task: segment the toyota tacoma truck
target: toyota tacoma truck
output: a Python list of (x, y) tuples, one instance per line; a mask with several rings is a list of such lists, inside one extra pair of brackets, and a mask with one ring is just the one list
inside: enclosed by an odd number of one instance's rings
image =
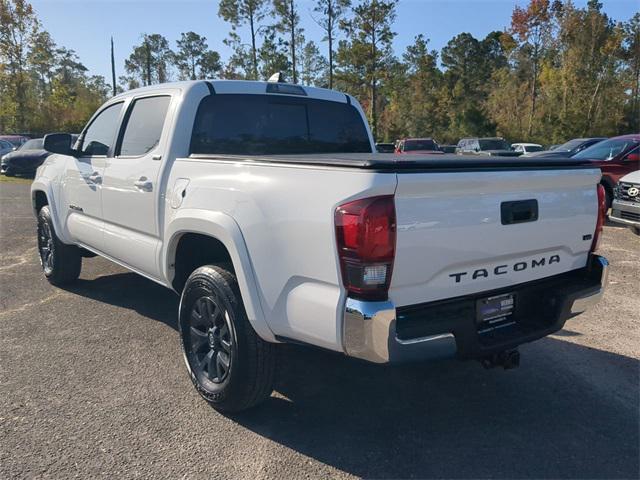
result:
[(481, 360), (486, 366), (516, 366), (518, 345), (549, 335), (600, 299), (606, 286), (608, 262), (595, 253), (604, 219), (604, 199), (599, 170), (586, 162), (566, 158), (520, 159), (487, 156), (427, 155), (401, 156), (375, 153), (373, 138), (359, 104), (350, 94), (277, 82), (226, 81), (196, 81), (139, 88), (112, 98), (94, 114), (74, 144), (68, 134), (49, 134), (43, 144), (52, 153), (38, 170), (31, 189), (40, 258), (46, 279), (57, 286), (79, 277), (83, 258), (100, 255), (180, 294), (178, 326), (186, 367), (196, 390), (220, 411), (237, 411), (253, 406), (271, 395), (276, 365), (277, 344), (288, 342), (316, 346), (375, 363), (418, 361), (447, 357)]

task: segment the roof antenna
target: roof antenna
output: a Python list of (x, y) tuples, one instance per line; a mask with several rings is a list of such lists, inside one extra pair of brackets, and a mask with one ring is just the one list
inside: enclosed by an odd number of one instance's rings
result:
[(286, 83), (285, 78), (282, 72), (277, 72), (275, 73), (269, 77), (268, 82), (273, 83)]

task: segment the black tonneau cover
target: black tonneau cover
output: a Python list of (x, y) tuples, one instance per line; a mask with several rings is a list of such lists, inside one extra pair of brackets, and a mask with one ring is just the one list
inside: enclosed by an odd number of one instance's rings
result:
[(234, 161), (306, 165), (356, 168), (380, 171), (425, 170), (512, 169), (516, 168), (529, 169), (567, 167), (587, 167), (592, 166), (590, 161), (559, 157), (507, 157), (476, 155), (437, 154), (416, 154), (348, 153), (346, 154), (258, 155), (192, 154), (189, 158)]

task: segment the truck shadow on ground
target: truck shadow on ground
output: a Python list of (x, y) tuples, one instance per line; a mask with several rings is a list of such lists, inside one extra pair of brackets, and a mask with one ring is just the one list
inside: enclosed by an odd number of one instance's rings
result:
[[(295, 347), (284, 347), (280, 363), (280, 375), (275, 395), (264, 406), (233, 418), (247, 428), (303, 454), (357, 476), (368, 478), (635, 478), (639, 469), (638, 432), (638, 364), (636, 360), (549, 338), (521, 348), (523, 366), (513, 371), (485, 370), (476, 362), (451, 361), (400, 367), (384, 367), (366, 364), (337, 355)], [(590, 379), (589, 369), (601, 369)], [(621, 389), (627, 401), (616, 397)]]
[(178, 329), (177, 316), (179, 297), (173, 292), (137, 274), (130, 272), (126, 272), (100, 276), (93, 279), (87, 279), (81, 278), (71, 284), (62, 287), (68, 292), (116, 306), (133, 310), (144, 316), (163, 323), (176, 330)]
[[(485, 370), (476, 362), (449, 361), (399, 367), (376, 366), (324, 351), (294, 346), (282, 346), (279, 356), (279, 371), (275, 394), (264, 404), (252, 411), (228, 416), (251, 431), (309, 457), (353, 475), (370, 478), (541, 478), (636, 478), (639, 470), (639, 363), (635, 359), (589, 348), (557, 338), (547, 338), (521, 348), (523, 366), (513, 371)], [(120, 273), (77, 282), (69, 291), (90, 298), (129, 309), (176, 329), (177, 296), (162, 287), (132, 273)]]

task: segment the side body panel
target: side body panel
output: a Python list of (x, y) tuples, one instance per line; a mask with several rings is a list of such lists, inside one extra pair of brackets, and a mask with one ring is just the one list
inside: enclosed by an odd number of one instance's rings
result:
[(157, 254), (162, 242), (162, 233), (160, 229), (160, 215), (163, 211), (164, 191), (160, 180), (163, 168), (171, 163), (162, 161), (174, 129), (175, 112), (179, 107), (182, 97), (181, 89), (167, 89), (158, 94), (144, 93), (132, 96), (128, 103), (129, 109), (138, 100), (152, 97), (169, 97), (170, 101), (158, 144), (145, 154), (137, 156), (124, 156), (120, 155), (107, 159), (102, 188), (102, 203), (104, 227), (104, 252), (110, 256), (119, 259), (126, 264), (145, 272), (154, 278), (161, 278), (161, 267), (157, 260)]
[[(259, 304), (253, 306), (253, 315), (262, 315), (273, 335), (292, 338), (334, 350), (341, 350), (341, 313), (344, 293), (340, 283), (333, 218), (336, 206), (348, 200), (372, 195), (393, 194), (396, 186), (396, 174), (378, 174), (356, 169), (314, 168), (211, 160), (179, 159), (174, 164), (170, 184), (180, 184), (179, 179), (190, 179), (181, 207), (167, 210), (168, 234), (173, 240), (168, 244), (166, 258), (172, 258), (172, 245), (180, 232), (204, 230), (203, 220), (208, 219), (213, 230), (217, 218), (229, 217), (238, 225), (238, 236), (230, 236), (235, 246), (244, 244), (248, 253), (247, 266), (252, 272), (245, 272), (246, 291), (241, 288), (245, 301), (254, 295)], [(173, 271), (168, 267), (167, 277), (172, 279)], [(171, 185), (166, 197), (173, 197)]]

